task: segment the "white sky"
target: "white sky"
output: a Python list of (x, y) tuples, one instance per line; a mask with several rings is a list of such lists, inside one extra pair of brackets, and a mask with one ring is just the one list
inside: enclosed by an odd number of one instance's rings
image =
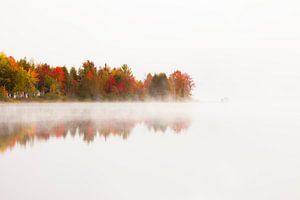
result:
[(17, 58), (25, 57), (34, 58), (36, 62), (46, 62), (52, 65), (80, 66), (83, 61), (89, 59), (100, 65), (107, 63), (112, 66), (119, 66), (125, 63), (129, 64), (138, 78), (142, 79), (149, 72), (158, 72), (163, 71), (169, 73), (177, 69), (187, 72), (195, 79), (196, 87), (194, 94), (195, 98), (207, 100), (218, 100), (222, 97), (228, 97), (232, 100), (271, 100), (279, 97), (284, 100), (300, 100), (300, 24), (300, 1), (266, 0), (212, 0), (208, 1), (194, 0), (177, 1), (173, 0), (115, 0), (99, 1), (87, 0), (83, 1), (59, 0), (1, 0), (1, 9), (0, 50)]

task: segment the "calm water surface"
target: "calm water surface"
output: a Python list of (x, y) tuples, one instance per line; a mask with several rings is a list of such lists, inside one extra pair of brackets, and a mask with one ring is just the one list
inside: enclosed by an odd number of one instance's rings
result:
[(300, 199), (300, 112), (299, 107), (291, 106), (238, 104), (230, 103), (64, 103), (0, 104), (0, 200), (20, 200), (87, 199), (91, 200), (98, 199), (162, 200), (191, 199), (225, 200), (256, 199)]

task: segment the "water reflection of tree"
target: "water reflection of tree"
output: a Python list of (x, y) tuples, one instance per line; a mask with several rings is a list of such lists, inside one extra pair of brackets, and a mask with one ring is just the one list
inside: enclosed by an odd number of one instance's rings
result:
[(33, 123), (0, 123), (0, 152), (4, 152), (8, 149), (14, 148), (18, 144), (22, 146), (26, 146), (29, 144), (33, 144), (34, 141), (46, 141), (51, 138), (64, 138), (69, 135), (73, 137), (78, 136), (88, 143), (93, 142), (96, 136), (103, 137), (105, 140), (110, 137), (117, 136), (127, 139), (134, 128), (137, 124), (144, 123), (148, 130), (156, 132), (165, 132), (169, 129), (175, 133), (179, 133), (188, 128), (190, 123), (188, 119), (159, 120), (153, 119), (142, 120), (120, 119), (111, 119), (107, 120), (101, 120), (97, 121), (91, 120), (79, 120), (55, 122), (48, 122), (48, 121)]
[(188, 128), (190, 124), (189, 120), (188, 120), (184, 118), (176, 118), (178, 119), (166, 120), (153, 119), (145, 120), (144, 122), (149, 131), (160, 132), (167, 132), (165, 131), (169, 128), (175, 133), (180, 133)]

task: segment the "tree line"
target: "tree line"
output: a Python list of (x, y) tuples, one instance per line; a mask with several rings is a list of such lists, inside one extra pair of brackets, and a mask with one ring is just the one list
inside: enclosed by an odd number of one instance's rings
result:
[(69, 71), (66, 66), (59, 66), (53, 67), (46, 63), (37, 64), (24, 58), (17, 60), (11, 56), (7, 56), (3, 53), (0, 53), (0, 100), (19, 99), (40, 99), (63, 100), (70, 100), (74, 99), (85, 100), (110, 101), (117, 100), (130, 100), (141, 101), (149, 99), (164, 100), (182, 100), (191, 98), (194, 83), (191, 77), (186, 73), (177, 70), (168, 76), (163, 72), (154, 74), (148, 73), (144, 80), (137, 80), (133, 74), (131, 68), (125, 64), (120, 67), (110, 67), (107, 65), (97, 67), (93, 62), (88, 60), (82, 64), (79, 68), (71, 67)]

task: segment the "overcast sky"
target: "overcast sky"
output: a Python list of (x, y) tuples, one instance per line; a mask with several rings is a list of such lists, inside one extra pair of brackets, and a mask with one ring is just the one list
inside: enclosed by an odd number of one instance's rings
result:
[(107, 63), (112, 66), (119, 66), (125, 63), (132, 67), (133, 71), (139, 79), (144, 78), (147, 72), (158, 72), (162, 71), (169, 73), (177, 69), (187, 72), (194, 78), (196, 85), (194, 97), (198, 99), (211, 100), (217, 100), (223, 97), (227, 97), (231, 100), (271, 100), (279, 97), (285, 100), (299, 100), (300, 82), (300, 5), (299, 1), (285, 0), (211, 0), (207, 1), (195, 0), (178, 1), (174, 0), (109, 0), (105, 1), (87, 0), (82, 1), (62, 0), (1, 0), (1, 9), (0, 50), (17, 58), (25, 57), (32, 58), (37, 62), (46, 62), (52, 65), (80, 66), (83, 61), (89, 59), (100, 65)]

